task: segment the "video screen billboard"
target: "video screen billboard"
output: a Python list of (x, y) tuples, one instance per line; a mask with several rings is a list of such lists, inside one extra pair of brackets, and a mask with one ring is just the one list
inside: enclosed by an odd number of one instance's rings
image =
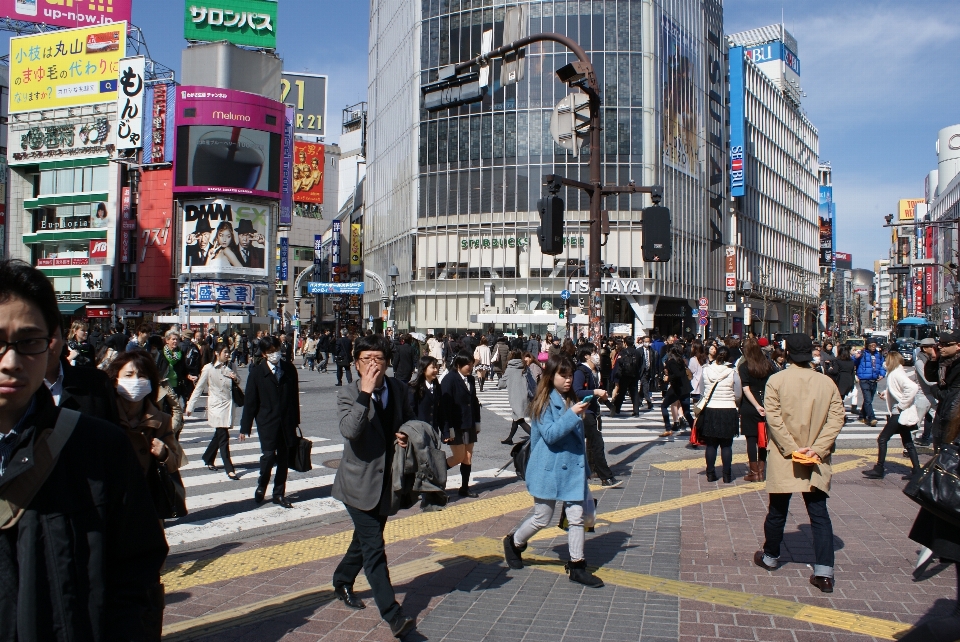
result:
[(203, 200), (182, 202), (181, 215), (181, 273), (191, 273), (195, 275), (214, 274), (225, 274), (255, 278), (267, 278), (267, 260), (266, 249), (276, 244), (267, 242), (272, 238), (271, 222), (274, 214), (272, 205), (256, 204), (228, 199)]
[(9, 70), (10, 78), (9, 113), (18, 113), (65, 107), (117, 102), (119, 60), (125, 56), (127, 23), (122, 22), (101, 26), (47, 32), (10, 38)]
[(285, 109), (283, 104), (260, 96), (226, 89), (198, 87), (182, 87), (178, 90), (175, 122), (177, 127), (175, 184), (173, 192), (212, 193), (280, 197), (282, 137)]
[(74, 27), (102, 25), (132, 20), (132, 0), (112, 0), (96, 2), (86, 2), (79, 0), (67, 2), (63, 0), (0, 0), (0, 17), (27, 22), (40, 23), (52, 26), (69, 28)]
[(819, 265), (823, 267), (832, 267), (834, 259), (833, 254), (834, 250), (833, 246), (834, 208), (832, 197), (832, 186), (820, 186), (819, 191), (819, 239), (820, 250)]

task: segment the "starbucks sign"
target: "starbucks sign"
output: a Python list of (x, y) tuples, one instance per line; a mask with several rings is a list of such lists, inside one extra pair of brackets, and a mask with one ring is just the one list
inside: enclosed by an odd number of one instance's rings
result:
[(220, 41), (225, 40), (238, 45), (276, 49), (277, 2), (272, 0), (186, 0), (185, 9), (184, 37), (188, 40), (199, 41)]

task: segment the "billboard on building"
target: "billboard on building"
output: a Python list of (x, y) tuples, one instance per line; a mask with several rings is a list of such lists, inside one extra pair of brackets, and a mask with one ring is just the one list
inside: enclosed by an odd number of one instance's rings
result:
[(101, 25), (130, 21), (132, 10), (132, 0), (101, 0), (97, 2), (76, 0), (0, 0), (0, 18), (4, 18), (27, 22), (40, 23), (50, 26), (70, 28), (75, 27)]
[(279, 199), (281, 195), (281, 159), (285, 109), (282, 103), (252, 94), (225, 89), (189, 86), (178, 88), (175, 123), (177, 127), (175, 192), (253, 195)]
[(144, 165), (168, 163), (172, 163), (174, 158), (174, 120), (177, 86), (173, 83), (151, 85), (146, 88), (145, 99), (145, 109), (150, 110), (144, 134), (142, 161)]
[(326, 129), (327, 89), (327, 76), (305, 73), (283, 72), (281, 83), (281, 102), (294, 106), (296, 115), (294, 125), (296, 134), (312, 136), (325, 136)]
[(692, 176), (698, 175), (701, 161), (702, 101), (699, 88), (698, 77), (702, 68), (698, 41), (667, 16), (663, 16), (661, 27), (661, 73), (663, 98), (662, 127), (663, 160), (665, 164)]
[(142, 147), (144, 113), (145, 73), (145, 58), (141, 56), (121, 59), (120, 68), (117, 106), (117, 148), (122, 150), (137, 149)]
[(818, 210), (819, 220), (819, 243), (820, 249), (819, 266), (824, 267), (832, 267), (834, 259), (834, 210), (832, 186), (825, 186), (821, 185), (819, 189), (819, 206)]
[(127, 22), (120, 22), (107, 25), (48, 32), (10, 38), (9, 71), (10, 76), (9, 114), (111, 102), (116, 102), (120, 58), (125, 57)]
[(190, 286), (190, 305), (202, 308), (219, 305), (226, 310), (242, 310), (254, 306), (255, 289), (252, 284), (238, 281), (215, 281), (201, 280), (192, 282)]
[(836, 269), (847, 270), (852, 270), (852, 254), (840, 252), (834, 252), (835, 264)]
[(916, 217), (915, 211), (917, 205), (925, 202), (925, 200), (921, 198), (917, 199), (900, 199), (898, 203), (898, 207), (899, 221), (913, 221)]
[(225, 274), (262, 279), (267, 277), (267, 263), (266, 248), (273, 246), (267, 243), (272, 238), (273, 205), (252, 203), (227, 199), (183, 201), (181, 213), (181, 272), (196, 274)]
[(361, 247), (362, 241), (361, 224), (357, 223), (351, 223), (350, 242), (350, 262), (351, 266), (359, 266), (361, 263)]
[(299, 203), (322, 204), (324, 187), (325, 147), (323, 144), (308, 143), (300, 141), (295, 141), (294, 188), (294, 200)]
[(174, 261), (175, 234), (173, 196), (172, 190), (173, 173), (171, 168), (159, 168), (142, 172), (137, 217), (138, 229), (136, 251), (138, 297), (149, 299), (171, 299), (175, 296)]
[(8, 126), (10, 142), (7, 150), (9, 165), (35, 164), (44, 161), (104, 157), (112, 157), (116, 136), (115, 123), (104, 116), (91, 115), (60, 119), (55, 125), (52, 121), (12, 122)]
[(730, 133), (730, 185), (731, 195), (735, 197), (745, 196), (745, 112), (744, 49), (740, 47), (733, 47), (729, 51)]
[(186, 0), (185, 5), (184, 30), (184, 38), (188, 40), (213, 42), (225, 40), (234, 44), (272, 49), (276, 48), (277, 2), (272, 0), (209, 0), (197, 2)]

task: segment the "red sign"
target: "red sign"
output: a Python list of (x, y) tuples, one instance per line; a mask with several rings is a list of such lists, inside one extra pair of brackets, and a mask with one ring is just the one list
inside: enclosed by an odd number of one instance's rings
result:
[(87, 314), (87, 318), (111, 318), (111, 310), (108, 308), (93, 308), (87, 307), (86, 310)]
[(173, 269), (173, 254), (174, 234), (172, 229), (173, 209), (173, 174), (170, 168), (144, 171), (142, 175), (138, 208), (139, 234), (135, 239), (134, 261), (138, 263), (137, 273), (138, 293), (140, 297), (148, 299), (166, 299), (172, 301), (175, 297), (175, 277)]
[(729, 276), (727, 277), (726, 278), (726, 288), (735, 290), (736, 288), (736, 277), (734, 276)]
[(107, 240), (91, 240), (89, 244), (89, 255), (90, 259), (106, 259), (107, 255)]
[(324, 171), (325, 165), (324, 145), (295, 141), (295, 147), (293, 173), (293, 179), (294, 201), (300, 203), (323, 204)]
[(170, 159), (165, 159), (166, 132), (167, 124), (167, 98), (166, 85), (155, 85), (154, 94), (152, 129), (152, 158), (149, 160), (153, 163), (163, 163)]
[[(933, 268), (928, 266), (925, 270), (926, 294), (926, 303), (928, 307), (933, 305), (934, 295), (934, 289)], [(925, 236), (924, 240), (925, 248), (925, 256), (931, 259), (934, 255), (933, 247), (934, 243), (933, 235), (935, 230), (931, 227), (927, 227), (925, 231)]]
[(37, 260), (37, 267), (59, 267), (82, 266), (89, 265), (90, 261), (88, 258), (82, 257), (84, 258), (42, 258)]
[(924, 290), (924, 268), (918, 268), (914, 280), (914, 314), (918, 316), (923, 315), (924, 298), (923, 294)]

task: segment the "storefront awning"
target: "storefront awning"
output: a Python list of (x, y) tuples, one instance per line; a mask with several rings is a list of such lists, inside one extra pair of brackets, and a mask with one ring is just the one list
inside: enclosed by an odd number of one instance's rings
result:
[(87, 303), (80, 301), (82, 302), (58, 302), (58, 306), (59, 310), (62, 315), (72, 315), (76, 314), (78, 310), (85, 307)]

